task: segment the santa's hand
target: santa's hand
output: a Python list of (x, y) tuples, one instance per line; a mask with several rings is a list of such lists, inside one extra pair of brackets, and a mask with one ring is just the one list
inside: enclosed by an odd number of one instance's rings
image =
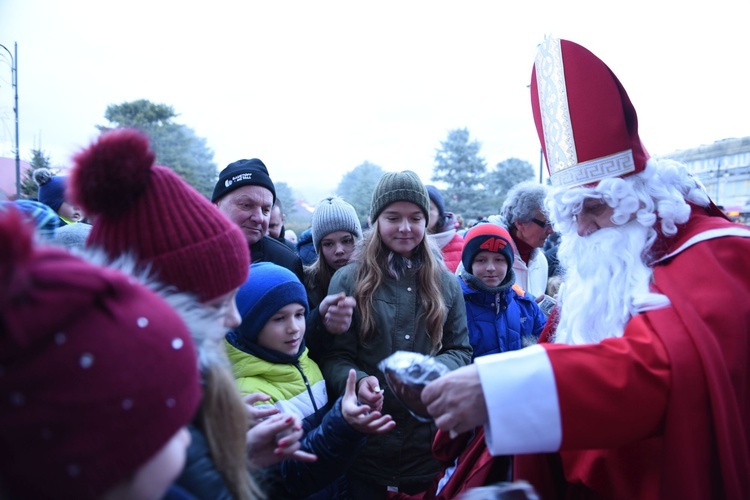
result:
[(454, 435), (468, 431), (478, 426), (486, 424), (488, 420), (486, 404), (478, 372), (476, 365), (472, 364), (455, 370), (429, 383), (422, 392), (421, 398), (429, 413), (435, 420), (437, 427)]
[(249, 394), (244, 397), (243, 400), (247, 408), (249, 420), (249, 428), (253, 427), (262, 421), (271, 416), (278, 414), (280, 411), (277, 407), (270, 405), (256, 406), (255, 403), (263, 401), (268, 401), (272, 398), (266, 394), (258, 392)]
[(246, 449), (251, 463), (255, 466), (261, 468), (276, 464), (286, 459), (294, 459), (306, 462), (313, 462), (317, 461), (317, 456), (301, 450), (299, 441), (303, 435), (301, 421), (295, 416), (280, 414), (271, 417), (261, 422), (246, 433)]
[(329, 295), (325, 297), (319, 306), (319, 312), (324, 326), (327, 331), (332, 334), (341, 334), (346, 332), (350, 329), (354, 308), (356, 304), (354, 297), (348, 297), (342, 292), (335, 295)]
[(396, 424), (390, 415), (383, 415), (378, 411), (372, 410), (369, 405), (363, 404), (358, 404), (357, 397), (355, 392), (356, 380), (356, 371), (351, 368), (347, 381), (345, 393), (341, 401), (341, 408), (342, 414), (349, 425), (356, 430), (363, 433), (378, 434), (382, 434), (388, 432), (394, 428)]
[(357, 392), (357, 398), (362, 404), (367, 405), (374, 411), (381, 411), (383, 407), (384, 397), (378, 379), (374, 376), (367, 376), (359, 381)]

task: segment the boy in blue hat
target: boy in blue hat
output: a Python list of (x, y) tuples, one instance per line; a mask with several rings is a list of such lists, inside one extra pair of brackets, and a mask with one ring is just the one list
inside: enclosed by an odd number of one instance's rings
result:
[(325, 382), (318, 366), (309, 356), (304, 341), (306, 318), (308, 310), (306, 289), (295, 274), (286, 268), (267, 262), (261, 262), (250, 266), (250, 276), (237, 292), (236, 303), (242, 319), (242, 324), (226, 336), (226, 348), (238, 386), (243, 395), (260, 392), (269, 396), (270, 400), (261, 404), (273, 404), (283, 412), (297, 415), (302, 419), (306, 435), (302, 442), (302, 449), (319, 456), (316, 464), (308, 464), (309, 474), (295, 473), (294, 481), (285, 476), (282, 463), (281, 481), (272, 488), (283, 488), (278, 494), (308, 495), (317, 492), (325, 495), (340, 494), (345, 487), (342, 476), (354, 456), (366, 443), (366, 434), (388, 432), (396, 425), (390, 417), (358, 403), (355, 394), (355, 373), (351, 371), (345, 394), (331, 405), (328, 400)]

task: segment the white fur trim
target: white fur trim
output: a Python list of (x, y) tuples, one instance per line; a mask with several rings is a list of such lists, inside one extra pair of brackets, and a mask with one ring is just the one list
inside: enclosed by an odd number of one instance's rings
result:
[(488, 410), (489, 422), (485, 427), (485, 439), (492, 456), (525, 453), (553, 452), (560, 448), (562, 437), (561, 419), (554, 374), (551, 363), (545, 349), (539, 344), (524, 349), (480, 357), (475, 360), (480, 378)]

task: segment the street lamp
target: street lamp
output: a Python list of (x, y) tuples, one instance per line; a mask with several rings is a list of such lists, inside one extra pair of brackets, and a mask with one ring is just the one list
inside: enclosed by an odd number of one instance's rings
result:
[(15, 151), (16, 183), (16, 198), (20, 198), (21, 194), (20, 167), (19, 144), (19, 119), (18, 96), (18, 89), (17, 48), (17, 42), (14, 42), (14, 51), (13, 55), (8, 48), (1, 44), (0, 47), (8, 53), (11, 61), (12, 86), (14, 90), (14, 104), (15, 126)]

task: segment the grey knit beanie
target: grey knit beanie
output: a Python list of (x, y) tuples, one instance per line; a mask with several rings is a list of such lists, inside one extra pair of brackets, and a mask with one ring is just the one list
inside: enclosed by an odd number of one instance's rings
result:
[(392, 203), (400, 201), (407, 201), (415, 204), (420, 207), (424, 213), (426, 218), (426, 223), (429, 224), (430, 201), (427, 189), (418, 176), (412, 171), (407, 170), (400, 172), (387, 172), (381, 178), (373, 193), (371, 205), (371, 220), (373, 223), (384, 209)]
[(313, 212), (311, 224), (312, 228), (313, 244), (316, 252), (320, 251), (320, 241), (328, 234), (338, 231), (346, 231), (355, 235), (357, 239), (362, 238), (362, 231), (360, 222), (354, 207), (341, 198), (335, 197), (328, 197), (320, 202)]

